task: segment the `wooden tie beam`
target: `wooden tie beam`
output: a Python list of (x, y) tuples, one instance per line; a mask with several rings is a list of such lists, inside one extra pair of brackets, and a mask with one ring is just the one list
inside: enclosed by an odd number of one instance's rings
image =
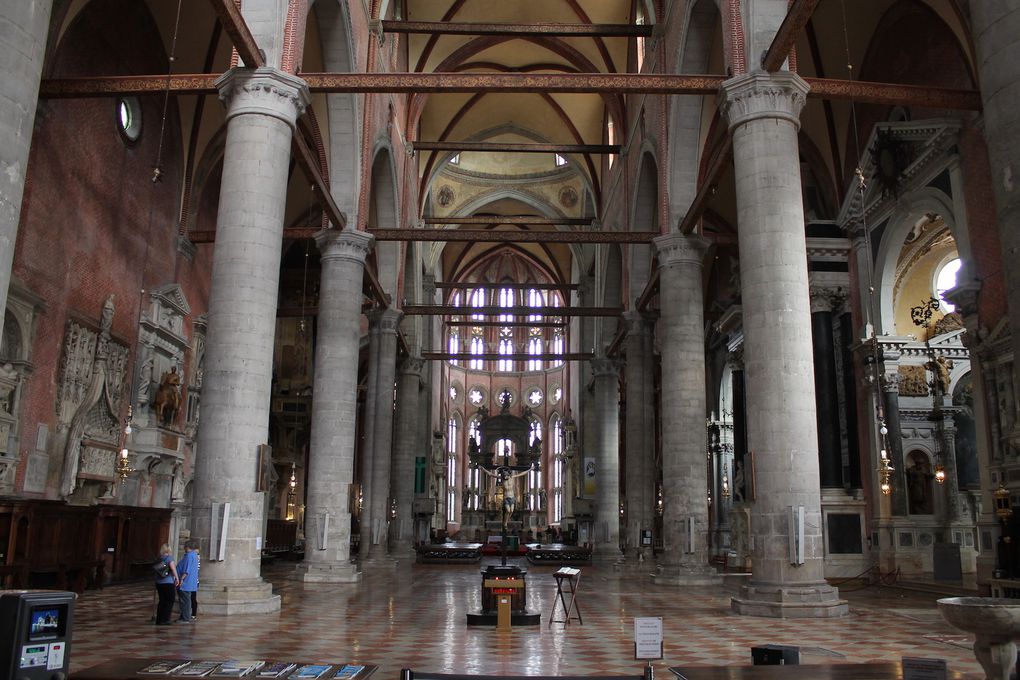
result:
[(465, 316), (472, 315), (493, 316), (497, 317), (502, 315), (523, 317), (530, 316), (565, 317), (585, 316), (598, 317), (612, 317), (619, 316), (623, 310), (617, 307), (566, 307), (538, 306), (534, 307), (520, 306), (509, 307), (491, 306), (470, 307), (447, 305), (404, 305), (403, 309), (404, 315), (435, 316)]
[(649, 37), (653, 35), (654, 26), (649, 24), (587, 24), (547, 23), (543, 22), (522, 24), (454, 22), (436, 22), (384, 20), (382, 24), (383, 31), (391, 33), (445, 35), (504, 36), (584, 37)]
[(457, 242), (507, 243), (650, 243), (652, 239), (662, 235), (658, 232), (568, 231), (475, 230), (445, 229), (380, 229), (368, 231), (379, 241)]
[(500, 283), (478, 282), (437, 282), (434, 284), (437, 289), (478, 289), (497, 290), (501, 289), (524, 290), (575, 290), (579, 288), (579, 284), (573, 283), (556, 284), (554, 283)]
[(443, 323), (449, 327), (473, 327), (477, 326), (492, 327), (531, 328), (547, 327), (560, 328), (564, 327), (568, 325), (568, 321), (502, 321), (491, 319), (485, 320), (469, 320), (455, 321), (447, 320)]
[(774, 72), (780, 69), (792, 50), (798, 36), (810, 19), (820, 0), (794, 0), (793, 4), (788, 11), (768, 50), (762, 58), (762, 68), (770, 72)]
[[(306, 73), (301, 75), (313, 93), (472, 93), (476, 92), (626, 94), (715, 95), (728, 77), (724, 75), (564, 73), (557, 74), (519, 73)], [(811, 87), (808, 97), (876, 104), (977, 111), (982, 107), (979, 91), (897, 84), (815, 78), (803, 78)], [(161, 94), (168, 90), (176, 94), (216, 94), (214, 83), (220, 74), (184, 74), (169, 77), (162, 75), (92, 77), (44, 79), (40, 87), (40, 98), (97, 97), (150, 94)]]
[(621, 145), (556, 144), (550, 143), (498, 143), (492, 142), (424, 141), (412, 142), (413, 151), (492, 152), (537, 153), (577, 154), (606, 154), (615, 155), (621, 152)]
[(428, 360), (468, 361), (472, 360), (489, 361), (507, 360), (516, 361), (588, 361), (594, 358), (594, 352), (583, 353), (564, 353), (560, 354), (550, 353), (533, 354), (521, 353), (505, 354), (491, 353), (472, 354), (468, 352), (459, 352), (455, 353), (445, 352), (427, 352), (422, 352), (422, 358)]
[(266, 65), (265, 57), (259, 48), (242, 15), (238, 4), (231, 0), (210, 0), (213, 9), (239, 56), (245, 65), (252, 67), (260, 67)]
[(481, 225), (504, 224), (532, 226), (548, 225), (555, 226), (592, 226), (594, 221), (590, 218), (553, 218), (537, 216), (532, 216), (476, 215), (478, 216), (455, 217), (451, 216), (445, 217), (426, 217), (422, 220), (425, 225), (446, 225), (450, 224), (465, 225)]

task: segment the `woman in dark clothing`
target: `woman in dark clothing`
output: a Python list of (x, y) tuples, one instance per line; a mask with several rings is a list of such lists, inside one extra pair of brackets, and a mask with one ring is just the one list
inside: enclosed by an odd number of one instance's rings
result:
[(160, 559), (169, 567), (169, 573), (164, 577), (156, 579), (156, 587), (159, 599), (156, 615), (156, 625), (169, 625), (173, 623), (171, 616), (173, 607), (176, 597), (176, 589), (180, 583), (170, 548), (168, 544), (163, 544), (160, 549)]

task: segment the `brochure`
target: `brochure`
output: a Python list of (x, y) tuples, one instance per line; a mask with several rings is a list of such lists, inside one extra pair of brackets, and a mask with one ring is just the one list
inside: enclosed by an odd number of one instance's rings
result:
[(160, 660), (155, 661), (138, 671), (139, 673), (154, 674), (161, 674), (168, 675), (189, 664), (189, 660)]
[(290, 671), (297, 667), (297, 663), (287, 662), (268, 661), (258, 672), (257, 677), (262, 678), (279, 678), (284, 676)]
[(308, 664), (300, 667), (290, 678), (300, 678), (303, 680), (318, 678), (327, 672), (333, 666), (330, 664)]
[(361, 672), (366, 667), (362, 665), (344, 665), (336, 671), (333, 677), (337, 680), (351, 680)]
[(243, 677), (264, 665), (265, 660), (230, 660), (222, 662), (216, 670), (212, 673), (212, 677)]
[(208, 675), (220, 665), (221, 661), (217, 660), (213, 661), (195, 661), (179, 672), (177, 675), (187, 677), (203, 677)]

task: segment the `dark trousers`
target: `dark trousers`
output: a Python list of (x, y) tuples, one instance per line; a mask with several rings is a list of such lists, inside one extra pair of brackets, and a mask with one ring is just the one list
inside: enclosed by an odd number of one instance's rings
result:
[(176, 589), (174, 583), (157, 583), (156, 587), (159, 599), (157, 607), (156, 620), (157, 624), (167, 623), (171, 622), (172, 612), (176, 593)]
[(192, 618), (196, 617), (198, 612), (197, 590), (195, 591), (191, 591), (191, 608)]

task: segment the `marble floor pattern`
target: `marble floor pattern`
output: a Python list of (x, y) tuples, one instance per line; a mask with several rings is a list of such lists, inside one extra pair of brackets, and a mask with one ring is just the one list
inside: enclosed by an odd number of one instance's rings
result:
[(373, 680), (398, 680), (401, 667), (433, 672), (502, 675), (640, 675), (643, 663), (633, 659), (633, 617), (662, 616), (664, 632), (664, 659), (653, 662), (658, 679), (670, 678), (669, 665), (750, 665), (752, 645), (787, 644), (800, 647), (802, 664), (858, 663), (907, 657), (946, 658), (950, 669), (975, 679), (984, 677), (971, 651), (972, 638), (944, 624), (934, 605), (938, 595), (877, 586), (840, 589), (850, 604), (850, 615), (841, 619), (781, 620), (734, 615), (728, 608), (733, 587), (681, 588), (655, 585), (641, 567), (621, 572), (609, 566), (582, 566), (577, 594), (584, 625), (548, 624), (556, 588), (552, 566), (529, 567), (527, 582), (528, 610), (541, 612), (542, 626), (519, 627), (506, 634), (491, 627), (467, 627), (466, 614), (480, 608), (480, 565), (401, 565), (366, 569), (360, 584), (305, 585), (294, 576), (294, 563), (266, 565), (262, 574), (282, 597), (282, 610), (272, 614), (215, 616), (203, 611), (193, 625), (151, 626), (154, 587), (145, 581), (86, 591), (76, 604), (71, 651), (71, 673), (118, 656), (207, 659), (252, 658), (375, 664), (380, 668)]

